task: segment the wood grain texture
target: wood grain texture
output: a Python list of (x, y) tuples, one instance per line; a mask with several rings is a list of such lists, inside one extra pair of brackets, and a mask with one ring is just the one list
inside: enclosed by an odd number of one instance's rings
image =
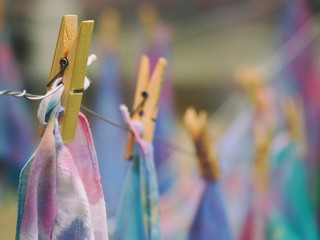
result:
[(64, 91), (61, 98), (61, 102), (62, 106), (65, 110), (65, 113), (61, 115), (59, 119), (59, 123), (61, 128), (61, 133), (64, 143), (70, 142), (74, 141), (79, 112), (83, 93), (75, 93), (72, 91), (79, 89), (83, 89), (87, 66), (87, 61), (89, 54), (92, 35), (94, 23), (94, 21), (83, 21), (80, 25), (79, 29), (69, 54), (68, 53), (69, 66), (65, 71), (63, 76), (63, 80), (65, 87)]
[[(48, 82), (59, 72), (61, 68), (60, 63), (60, 59), (63, 57), (67, 57), (76, 36), (77, 32), (77, 22), (78, 20), (77, 15), (65, 15), (62, 19), (58, 36), (56, 46), (52, 63), (51, 69), (47, 83)], [(42, 136), (44, 135), (44, 131), (43, 127), (39, 124), (38, 131), (38, 136)], [(51, 86), (49, 86), (46, 91), (48, 92), (51, 88)]]
[(212, 148), (211, 143), (210, 133), (207, 121), (207, 114), (205, 111), (201, 111), (198, 115), (193, 107), (189, 107), (186, 111), (184, 117), (184, 122), (191, 136), (196, 150), (199, 166), (200, 172), (204, 179), (216, 181), (220, 178), (220, 172), (218, 160), (217, 156)]
[[(72, 91), (79, 89), (83, 89), (87, 66), (87, 61), (89, 54), (93, 29), (94, 21), (82, 21), (77, 32), (77, 15), (65, 15), (62, 19), (51, 70), (48, 81), (49, 81), (61, 70), (60, 59), (65, 56), (68, 59), (69, 63), (63, 74), (64, 90), (61, 99), (61, 104), (65, 111), (59, 118), (59, 127), (64, 143), (74, 141), (79, 112), (83, 93), (75, 93)], [(44, 131), (41, 125), (38, 131), (39, 136), (43, 136)], [(46, 89), (49, 91), (50, 87)]]
[[(135, 94), (133, 106), (133, 110), (136, 110), (139, 105), (143, 100), (142, 92), (147, 90), (148, 96), (141, 110), (136, 112), (132, 117), (133, 120), (137, 120), (141, 121), (144, 130), (143, 131), (142, 137), (146, 142), (152, 143), (153, 139), (156, 122), (158, 111), (158, 105), (164, 77), (165, 69), (166, 71), (167, 62), (164, 58), (160, 58), (151, 77), (149, 81), (150, 69), (150, 61), (147, 56), (143, 56), (141, 60), (140, 68), (138, 78)], [(131, 159), (133, 154), (134, 148), (134, 137), (130, 133), (126, 154), (126, 159)], [(139, 114), (142, 112), (144, 114)]]

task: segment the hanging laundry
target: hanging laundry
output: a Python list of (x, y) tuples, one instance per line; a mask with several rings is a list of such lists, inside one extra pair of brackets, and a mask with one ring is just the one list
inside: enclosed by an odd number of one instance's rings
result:
[(289, 142), (294, 142), (297, 147), (297, 154), (302, 155), (304, 154), (303, 147), (299, 148), (298, 149), (298, 145), (304, 145), (303, 136), (300, 132), (304, 130), (299, 128), (304, 126), (298, 126), (299, 122), (299, 116), (297, 116), (298, 112), (295, 112), (295, 104), (292, 99), (288, 101), (284, 102), (283, 107), (284, 105), (283, 112), (287, 119), (283, 121), (284, 125), (282, 129), (279, 130), (276, 136), (275, 136), (271, 145), (270, 153), (271, 153), (270, 161), (271, 167), (268, 193), (267, 214), (267, 219), (266, 238), (271, 240), (300, 239), (300, 238), (297, 234), (296, 230), (290, 223), (284, 214), (282, 210), (281, 202), (283, 201), (282, 197), (279, 193), (281, 190), (281, 185), (277, 182), (280, 180), (278, 174), (281, 174), (281, 167), (273, 162), (272, 161), (272, 156), (277, 155), (277, 153), (287, 146)]
[(189, 239), (196, 240), (216, 239), (227, 240), (232, 239), (231, 232), (229, 228), (224, 208), (223, 199), (221, 193), (221, 188), (219, 182), (212, 182), (208, 181), (206, 186), (201, 200), (194, 220), (190, 230)]
[[(100, 18), (102, 26), (100, 30), (101, 39), (99, 39), (100, 66), (99, 75), (95, 85), (94, 104), (94, 110), (101, 115), (107, 117), (113, 121), (119, 123), (123, 122), (119, 106), (123, 101), (121, 66), (121, 62), (116, 48), (117, 34), (119, 30), (120, 18), (119, 14), (114, 8), (106, 8)], [(92, 130), (93, 136), (95, 140), (95, 145), (99, 162), (99, 167), (101, 175), (101, 182), (105, 198), (108, 208), (108, 218), (115, 217), (117, 208), (119, 203), (125, 180), (125, 176), (128, 165), (124, 155), (126, 144), (127, 132), (105, 123), (99, 119), (93, 119)]]
[(189, 239), (193, 240), (219, 239), (226, 240), (232, 239), (232, 236), (227, 219), (221, 190), (219, 181), (221, 176), (218, 160), (215, 153), (211, 148), (211, 142), (208, 124), (207, 123), (207, 114), (204, 110), (197, 114), (194, 108), (190, 107), (186, 111), (184, 117), (184, 121), (192, 137), (196, 151), (201, 175), (206, 184), (205, 188), (189, 232)]
[[(15, 182), (18, 183), (18, 176), (20, 171), (26, 162), (25, 160), (31, 155), (33, 146), (35, 141), (32, 132), (34, 130), (26, 102), (12, 97), (2, 97), (0, 103), (0, 109), (1, 113), (0, 116), (0, 168), (4, 168), (3, 174), (10, 178)], [(18, 90), (22, 88), (21, 78), (17, 61), (16, 60), (7, 36), (6, 32), (1, 32), (0, 41), (0, 89), (11, 89)]]
[(78, 122), (76, 132), (75, 141), (64, 144), (59, 130), (58, 117), (64, 111), (60, 104), (60, 97), (63, 91), (63, 87), (60, 90), (41, 102), (38, 114), (39, 119), (43, 126), (46, 130), (38, 148), (23, 169), (20, 176), (18, 215), (16, 235), (16, 239), (26, 240), (41, 239), (108, 239), (105, 203), (100, 182), (98, 163), (88, 122), (83, 114), (79, 114)]
[(252, 126), (253, 122), (253, 111), (247, 105), (234, 119), (217, 141), (217, 155), (220, 160), (221, 174), (221, 186), (223, 195), (225, 199), (225, 207), (231, 229), (235, 239), (239, 239), (242, 233), (243, 224), (246, 220), (247, 215), (250, 205), (250, 192), (251, 168), (253, 160), (254, 150), (254, 146)]
[(288, 239), (293, 240), (297, 240), (301, 239), (296, 234), (293, 228), (288, 223), (285, 219), (275, 212), (268, 217), (268, 222), (266, 232), (266, 239), (271, 240), (286, 240)]
[(280, 28), (280, 42), (288, 42), (282, 57), (285, 60), (290, 59), (292, 55), (299, 51), (298, 45), (305, 46), (299, 53), (278, 76), (281, 93), (293, 96), (297, 95), (302, 97), (305, 112), (307, 139), (308, 144), (307, 159), (305, 163), (307, 165), (308, 177), (310, 184), (308, 187), (312, 189), (312, 201), (317, 204), (318, 220), (320, 217), (320, 176), (319, 178), (320, 158), (320, 130), (319, 126), (320, 116), (320, 93), (319, 74), (317, 70), (316, 51), (316, 43), (314, 40), (314, 33), (313, 28), (315, 24), (316, 20), (312, 13), (311, 2), (306, 0), (287, 1), (281, 17), (282, 21)]
[[(156, 240), (161, 239), (159, 206), (159, 199), (158, 186), (154, 162), (153, 155), (153, 146), (140, 138), (138, 135), (138, 130), (141, 134), (143, 128), (139, 121), (134, 127), (131, 123), (131, 129), (136, 128), (134, 154), (131, 161), (131, 165), (129, 168), (121, 201), (119, 207), (117, 216), (115, 233), (111, 239), (120, 240)], [(128, 113), (127, 115), (127, 122), (131, 121)]]
[(278, 211), (282, 214), (282, 218), (284, 218), (288, 224), (295, 232), (299, 239), (314, 240), (320, 238), (319, 231), (317, 225), (316, 216), (309, 192), (307, 180), (306, 169), (302, 160), (298, 153), (297, 147), (294, 142), (288, 141), (287, 144), (274, 153), (272, 157), (273, 173), (271, 177), (272, 181), (270, 185), (274, 188), (273, 193), (273, 197), (277, 196)]

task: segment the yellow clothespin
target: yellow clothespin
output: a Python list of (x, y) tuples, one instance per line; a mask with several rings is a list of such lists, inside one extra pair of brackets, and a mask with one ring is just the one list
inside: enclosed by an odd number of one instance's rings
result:
[(254, 134), (255, 156), (253, 168), (253, 176), (254, 176), (256, 180), (258, 180), (261, 185), (261, 189), (265, 192), (268, 188), (269, 174), (269, 151), (272, 140), (272, 136), (273, 134), (269, 127), (260, 119), (259, 119), (254, 122)]
[(205, 111), (201, 111), (198, 115), (193, 107), (189, 107), (186, 111), (184, 117), (184, 122), (188, 129), (192, 137), (196, 150), (199, 161), (200, 170), (202, 175), (205, 179), (212, 180), (218, 180), (220, 176), (218, 161), (217, 157), (212, 148), (210, 138), (209, 132), (209, 128), (207, 122), (207, 114)]
[[(141, 138), (150, 143), (152, 143), (153, 139), (156, 121), (158, 110), (158, 104), (160, 96), (161, 89), (167, 62), (164, 58), (160, 58), (149, 81), (150, 67), (150, 61), (148, 57), (144, 55), (141, 60), (140, 67), (133, 105), (132, 120), (137, 120), (141, 121), (144, 130)], [(131, 159), (133, 155), (134, 145), (134, 139), (132, 134), (130, 134), (129, 139), (126, 155), (126, 159)]]
[(154, 33), (159, 22), (159, 20), (158, 11), (156, 7), (151, 1), (148, 1), (143, 3), (139, 6), (138, 13), (139, 19), (142, 26), (143, 32), (145, 36), (145, 40), (146, 40), (148, 44), (153, 44), (154, 40)]
[(251, 67), (242, 67), (236, 71), (235, 78), (237, 83), (243, 88), (250, 98), (255, 106), (255, 113), (256, 111), (254, 126), (253, 125), (255, 148), (255, 159), (253, 167), (253, 175), (260, 184), (263, 191), (266, 191), (268, 187), (269, 170), (268, 155), (273, 135), (275, 128), (275, 115), (273, 103), (271, 98), (273, 98), (272, 93), (268, 87), (265, 81), (263, 74), (260, 69)]
[(103, 48), (107, 48), (109, 52), (110, 51), (114, 52), (118, 43), (118, 38), (120, 27), (121, 21), (121, 17), (119, 12), (116, 8), (110, 7), (104, 9), (100, 16), (99, 39)]
[(297, 141), (301, 143), (301, 152), (302, 156), (305, 156), (307, 148), (307, 140), (306, 140), (304, 116), (304, 111), (303, 106), (301, 100), (298, 100), (294, 101), (291, 97), (283, 102), (282, 108), (286, 118), (289, 132), (293, 140)]
[[(94, 21), (90, 20), (81, 22), (79, 29), (77, 30), (78, 20), (76, 15), (65, 15), (62, 19), (54, 56), (48, 82), (59, 73), (62, 67), (59, 62), (62, 60), (63, 64), (69, 63), (68, 64), (63, 73), (63, 77), (64, 91), (61, 98), (61, 103), (65, 111), (59, 118), (59, 122), (60, 130), (64, 143), (70, 142), (74, 141), (79, 112), (82, 98), (87, 65), (87, 61), (89, 53), (93, 29)], [(41, 125), (38, 131), (39, 136), (43, 136), (44, 131)], [(47, 91), (51, 90), (51, 85), (47, 87)]]
[(265, 80), (260, 69), (252, 67), (242, 67), (238, 69), (237, 69), (235, 73), (235, 81), (242, 87), (249, 97), (250, 99), (253, 103), (258, 109), (262, 109), (264, 106), (263, 107), (263, 102), (260, 101), (259, 95), (261, 95), (261, 91), (265, 86)]

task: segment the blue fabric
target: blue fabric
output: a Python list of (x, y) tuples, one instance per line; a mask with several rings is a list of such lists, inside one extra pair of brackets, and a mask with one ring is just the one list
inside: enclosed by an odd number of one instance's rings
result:
[(120, 204), (116, 222), (116, 229), (112, 239), (117, 240), (156, 240), (161, 239), (159, 207), (159, 199), (157, 179), (155, 169), (153, 157), (153, 149), (152, 145), (148, 144), (148, 152), (145, 156), (141, 151), (140, 146), (136, 144), (135, 151), (128, 173), (122, 197)]
[[(153, 36), (151, 41), (146, 42), (143, 52), (145, 54), (150, 58), (150, 69), (153, 71), (160, 57), (164, 57), (168, 62), (168, 66), (163, 80), (162, 89), (160, 95), (159, 107), (155, 131), (155, 135), (170, 141), (174, 141), (175, 123), (175, 108), (172, 84), (172, 48), (173, 34), (171, 26), (166, 23), (159, 21), (154, 28)], [(169, 177), (173, 175), (172, 168), (172, 164), (170, 161), (170, 157), (172, 154), (172, 149), (171, 149), (160, 141), (154, 141), (154, 156), (157, 172), (158, 173), (159, 189), (161, 194), (170, 190), (174, 183), (174, 178)]]
[(222, 198), (221, 194), (221, 190), (220, 186), (218, 182), (208, 182), (203, 195), (198, 209), (195, 218), (191, 227), (189, 238), (191, 240), (211, 240), (215, 239), (224, 240), (229, 240), (233, 239), (231, 233), (227, 219)]
[[(99, 167), (101, 175), (101, 182), (105, 198), (107, 205), (108, 217), (115, 217), (118, 204), (120, 200), (121, 194), (123, 187), (128, 163), (125, 159), (125, 155), (127, 140), (127, 132), (115, 127), (95, 118), (93, 119), (92, 130), (97, 154), (99, 161)], [(122, 102), (120, 62), (116, 56), (112, 55), (109, 55), (102, 60), (99, 80), (94, 87), (96, 88), (94, 110), (101, 115), (115, 122), (119, 123), (123, 122), (119, 107)]]
[[(34, 138), (36, 131), (30, 117), (26, 100), (7, 96), (0, 96), (0, 155), (0, 164), (5, 166), (7, 175), (11, 175), (13, 176), (8, 176), (17, 182), (20, 171), (32, 153), (34, 145)], [(18, 91), (23, 89), (18, 65), (6, 35), (2, 35), (0, 39), (0, 89), (2, 90), (6, 89)]]

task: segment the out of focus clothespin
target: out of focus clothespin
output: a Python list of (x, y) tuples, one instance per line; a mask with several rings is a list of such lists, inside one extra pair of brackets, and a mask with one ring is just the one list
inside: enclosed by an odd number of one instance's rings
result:
[(156, 27), (159, 22), (159, 20), (158, 11), (156, 7), (151, 1), (149, 1), (142, 3), (139, 7), (138, 12), (139, 18), (142, 25), (143, 32), (144, 34), (148, 44), (152, 44), (154, 40), (154, 34)]
[(254, 135), (255, 157), (253, 167), (253, 174), (256, 180), (257, 179), (260, 183), (262, 191), (266, 191), (268, 187), (269, 177), (269, 161), (268, 163), (269, 155), (269, 151), (272, 140), (272, 133), (271, 133), (269, 128), (264, 124), (264, 122), (257, 120), (254, 124)]
[(102, 46), (102, 48), (107, 48), (107, 50), (113, 52), (115, 51), (117, 47), (119, 31), (120, 31), (121, 17), (119, 12), (116, 8), (111, 7), (105, 8), (100, 16), (99, 33), (98, 31), (100, 43)]
[[(160, 57), (150, 79), (150, 61), (148, 57), (144, 55), (141, 60), (140, 67), (136, 89), (135, 94), (131, 116), (132, 120), (137, 120), (142, 122), (143, 128), (142, 139), (152, 144), (156, 122), (158, 111), (158, 106), (162, 84), (164, 77), (165, 70), (167, 65), (167, 61), (163, 58)], [(131, 159), (133, 155), (134, 147), (134, 139), (132, 134), (130, 134), (126, 154), (126, 159)]]
[(199, 162), (200, 170), (203, 177), (208, 180), (218, 180), (220, 176), (219, 166), (217, 157), (212, 148), (211, 143), (209, 129), (207, 121), (207, 114), (205, 111), (201, 111), (198, 115), (193, 107), (189, 107), (186, 111), (184, 117), (184, 122), (188, 129), (190, 133), (193, 140)]
[(253, 129), (255, 146), (255, 159), (253, 167), (253, 175), (261, 184), (262, 190), (266, 191), (268, 187), (269, 175), (269, 170), (268, 155), (274, 132), (276, 123), (276, 113), (274, 101), (275, 97), (272, 90), (266, 83), (263, 73), (260, 69), (252, 67), (242, 67), (236, 71), (235, 77), (237, 82), (245, 91), (255, 106), (255, 116)]
[[(84, 90), (84, 84), (91, 41), (94, 23), (94, 20), (82, 21), (78, 30), (78, 19), (76, 15), (65, 15), (62, 19), (59, 33), (47, 87), (47, 91), (50, 91), (52, 85), (51, 80), (58, 75), (62, 75), (61, 71), (63, 68), (63, 78), (64, 90), (61, 99), (61, 104), (65, 111), (59, 118), (59, 122), (60, 130), (64, 143), (70, 142), (74, 141), (76, 128), (79, 114), (82, 97)], [(44, 131), (41, 125), (38, 131), (39, 136), (43, 136)]]
[(289, 132), (293, 140), (299, 142), (301, 147), (301, 155), (304, 156), (306, 155), (307, 145), (306, 135), (305, 131), (304, 112), (303, 106), (301, 101), (300, 99), (296, 100), (289, 98), (284, 101), (282, 105), (282, 108), (286, 118)]
[(240, 85), (244, 90), (247, 94), (249, 98), (253, 103), (256, 107), (256, 108), (260, 110), (264, 108), (264, 102), (260, 100), (261, 96), (260, 97), (261, 93), (266, 85), (265, 80), (262, 73), (260, 69), (252, 67), (241, 67), (236, 70), (235, 75), (235, 79), (236, 83)]

